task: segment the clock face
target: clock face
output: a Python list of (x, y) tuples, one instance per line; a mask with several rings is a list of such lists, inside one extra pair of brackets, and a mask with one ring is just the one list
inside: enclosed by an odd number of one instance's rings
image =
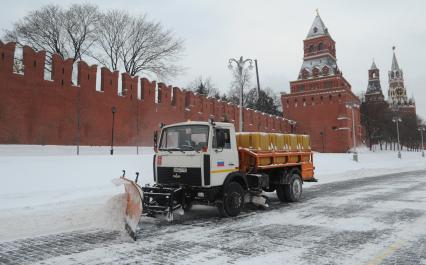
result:
[(396, 92), (397, 94), (397, 95), (401, 96), (405, 93), (404, 92), (402, 88), (397, 88)]

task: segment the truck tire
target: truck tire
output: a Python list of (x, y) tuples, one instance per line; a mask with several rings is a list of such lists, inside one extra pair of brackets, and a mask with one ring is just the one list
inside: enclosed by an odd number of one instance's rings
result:
[(218, 204), (218, 208), (219, 212), (222, 217), (234, 217), (240, 214), (244, 204), (244, 190), (242, 186), (237, 182), (231, 182), (224, 188), (224, 192), (222, 202)]
[(279, 186), (276, 191), (278, 197), (281, 202), (295, 202), (300, 200), (302, 193), (302, 181), (298, 173), (294, 172), (290, 178), (289, 184)]

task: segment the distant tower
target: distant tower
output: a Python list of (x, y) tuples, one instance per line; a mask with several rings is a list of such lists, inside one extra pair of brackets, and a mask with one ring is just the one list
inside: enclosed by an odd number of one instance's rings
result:
[(393, 54), (391, 70), (389, 71), (388, 76), (389, 83), (388, 98), (389, 106), (393, 109), (397, 109), (402, 112), (416, 113), (414, 99), (408, 99), (406, 89), (404, 85), (404, 81), (403, 72), (400, 68), (397, 61), (395, 53), (395, 47), (393, 47)]
[(372, 66), (371, 67), (368, 71), (368, 83), (367, 90), (365, 95), (365, 99), (366, 103), (383, 103), (384, 101), (384, 96), (381, 89), (380, 78), (380, 71), (373, 60)]

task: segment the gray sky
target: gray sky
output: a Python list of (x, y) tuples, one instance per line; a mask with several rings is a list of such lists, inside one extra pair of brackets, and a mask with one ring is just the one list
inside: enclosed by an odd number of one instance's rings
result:
[[(186, 73), (169, 83), (181, 87), (185, 87), (198, 76), (211, 77), (213, 82), (220, 90), (225, 91), (230, 87), (231, 74), (227, 67), (228, 58), (241, 56), (258, 59), (261, 87), (271, 87), (276, 92), (289, 91), (289, 81), (296, 79), (301, 65), (303, 56), (302, 43), (313, 21), (317, 7), (321, 16), (336, 44), (338, 64), (345, 77), (352, 85), (353, 91), (357, 94), (367, 89), (367, 72), (374, 58), (380, 71), (383, 93), (387, 96), (387, 73), (391, 66), (392, 54), (392, 46), (396, 45), (396, 54), (400, 67), (404, 70), (406, 88), (409, 96), (415, 95), (418, 114), (426, 119), (426, 66), (426, 55), (424, 51), (426, 40), (426, 1), (384, 1), (351, 1), (331, 0), (327, 1), (241, 0), (236, 1), (224, 0), (141, 0), (121, 1), (103, 0), (101, 1), (85, 1), (98, 4), (102, 9), (115, 8), (125, 9), (134, 14), (147, 13), (149, 17), (160, 21), (185, 40), (186, 52), (181, 64), (187, 68)], [(56, 1), (32, 0), (21, 0), (2, 5), (0, 20), (0, 29), (10, 28), (13, 22), (31, 10)], [(63, 5), (81, 1), (61, 0)]]

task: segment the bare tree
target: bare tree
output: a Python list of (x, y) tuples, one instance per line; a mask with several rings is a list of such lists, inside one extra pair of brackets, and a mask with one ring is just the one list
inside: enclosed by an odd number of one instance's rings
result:
[(131, 18), (125, 11), (112, 10), (100, 16), (98, 32), (97, 36), (96, 45), (97, 49), (92, 56), (96, 60), (101, 64), (107, 67), (112, 70), (119, 70), (120, 56), (123, 46), (127, 37), (127, 30), (131, 23)]
[(60, 55), (62, 58), (66, 58), (69, 54), (66, 48), (66, 35), (63, 29), (63, 14), (59, 6), (53, 5), (47, 5), (39, 10), (33, 11), (23, 18), (15, 23), (12, 30), (5, 30), (5, 34), (4, 39), (7, 41), (14, 41), (20, 46), (28, 45), (32, 47), (36, 50), (45, 50), (49, 61), (51, 61), (51, 56), (56, 53)]
[(21, 46), (27, 45), (37, 50), (45, 50), (47, 55), (47, 67), (51, 64), (52, 54), (59, 54), (63, 59), (71, 58), (75, 61), (80, 60), (85, 56), (89, 56), (105, 66), (113, 70), (123, 70), (133, 76), (139, 73), (154, 74), (160, 79), (174, 76), (181, 72), (182, 68), (176, 64), (183, 52), (183, 41), (175, 37), (172, 31), (164, 29), (160, 23), (150, 20), (145, 16), (132, 17), (127, 12), (114, 10), (102, 14), (96, 6), (88, 4), (75, 4), (64, 10), (56, 5), (47, 5), (38, 10), (33, 11), (14, 24), (13, 29), (5, 31), (5, 40), (17, 42)]
[(97, 26), (98, 12), (97, 7), (87, 4), (75, 4), (65, 11), (56, 5), (47, 5), (38, 10), (33, 11), (14, 24), (13, 29), (5, 31), (5, 40), (15, 42), (20, 46), (28, 45), (36, 50), (42, 50), (46, 51), (47, 57), (47, 64), (51, 64), (52, 54), (59, 54), (63, 59), (71, 58), (75, 61), (82, 58), (83, 55), (87, 53), (92, 44), (95, 39), (95, 34)]
[(73, 61), (80, 60), (82, 59), (82, 55), (87, 54), (97, 37), (97, 31), (99, 20), (99, 12), (97, 7), (86, 3), (87, 4), (73, 4), (70, 8), (63, 12), (63, 26), (66, 33), (67, 40), (66, 44), (70, 54)]
[(144, 72), (156, 74), (160, 79), (175, 76), (182, 70), (175, 62), (179, 59), (183, 49), (183, 41), (174, 37), (174, 34), (169, 30), (164, 30), (161, 24), (157, 22), (149, 21), (144, 15), (136, 18), (132, 18), (130, 25), (127, 29), (125, 41), (120, 53), (120, 58), (124, 68), (127, 73), (133, 76), (141, 72)]
[(92, 57), (103, 65), (113, 70), (124, 68), (125, 72), (133, 76), (139, 73), (154, 74), (159, 78), (164, 78), (176, 76), (182, 69), (176, 63), (183, 51), (183, 41), (174, 37), (174, 34), (169, 30), (165, 30), (160, 23), (148, 20), (146, 16), (132, 17), (127, 12), (114, 10), (102, 15), (100, 20), (97, 41), (97, 48), (101, 51)]
[(218, 90), (212, 82), (210, 77), (204, 78), (201, 76), (199, 76), (188, 85), (188, 88), (193, 91), (205, 96), (211, 97), (220, 98), (220, 95)]
[(233, 69), (233, 79), (231, 83), (231, 88), (228, 93), (227, 97), (229, 101), (234, 103), (235, 104), (239, 104), (239, 93), (241, 93), (241, 89), (243, 89), (243, 106), (246, 106), (247, 96), (249, 92), (248, 89), (250, 88), (251, 84), (251, 70), (247, 68), (243, 68), (241, 76), (238, 69)]

